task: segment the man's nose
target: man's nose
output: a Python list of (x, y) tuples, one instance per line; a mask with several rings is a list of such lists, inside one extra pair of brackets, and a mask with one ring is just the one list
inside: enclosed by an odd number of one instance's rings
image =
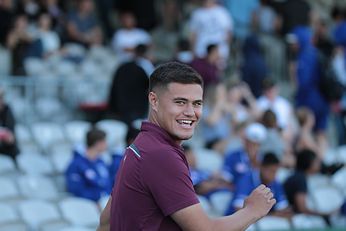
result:
[(195, 114), (193, 105), (191, 104), (187, 104), (184, 111), (184, 115), (189, 116), (193, 116)]

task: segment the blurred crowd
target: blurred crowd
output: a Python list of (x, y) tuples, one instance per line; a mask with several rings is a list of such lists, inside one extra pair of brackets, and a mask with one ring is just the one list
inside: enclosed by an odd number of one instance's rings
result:
[[(271, 214), (290, 218), (295, 212), (321, 216), (330, 224), (328, 217), (333, 213), (346, 214), (345, 204), (339, 210), (328, 213), (317, 212), (308, 207), (307, 197), (308, 191), (307, 177), (316, 173), (332, 175), (343, 167), (343, 162), (324, 163), (327, 153), (332, 148), (346, 144), (346, 7), (345, 1), (299, 0), (185, 0), (73, 0), (69, 1), (49, 0), (0, 0), (0, 49), (9, 51), (11, 59), (9, 76), (26, 76), (24, 61), (31, 56), (44, 60), (57, 55), (79, 63), (83, 57), (74, 59), (66, 55), (66, 44), (77, 44), (85, 48), (104, 47), (112, 51), (118, 61), (109, 90), (106, 117), (125, 122), (132, 132), (136, 122), (146, 118), (148, 80), (156, 65), (173, 60), (189, 64), (199, 72), (204, 80), (205, 96), (202, 118), (195, 139), (185, 146), (187, 158), (191, 166), (191, 175), (197, 193), (208, 198), (215, 192), (225, 191), (233, 194), (225, 213), (229, 214), (242, 207), (245, 198), (257, 184), (264, 183), (270, 186), (278, 202)], [(106, 134), (99, 130), (91, 130), (87, 135), (85, 147), (75, 150), (74, 159), (66, 173), (67, 189), (76, 195), (97, 201), (105, 194), (109, 194), (120, 158), (113, 159), (112, 166), (106, 166), (97, 155), (107, 149), (104, 142)], [(2, 126), (7, 127), (0, 135), (1, 142), (0, 151), (14, 157), (18, 152), (14, 137), (13, 120), (7, 106), (0, 106)], [(207, 172), (197, 169), (194, 151), (195, 147), (213, 151), (222, 158), (223, 166), (218, 172)], [(280, 182), (275, 181), (279, 167), (289, 169), (293, 174)], [(330, 126), (334, 128), (333, 135), (329, 134)], [(95, 193), (86, 186), (96, 189)]]

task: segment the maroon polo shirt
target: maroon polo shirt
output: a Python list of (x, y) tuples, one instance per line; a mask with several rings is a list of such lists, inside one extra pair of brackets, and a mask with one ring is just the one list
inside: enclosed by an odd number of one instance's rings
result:
[(139, 230), (148, 231), (155, 231), (162, 230), (166, 231), (177, 230), (181, 230), (179, 226), (170, 217), (173, 213), (189, 206), (199, 203), (190, 178), (188, 164), (182, 149), (180, 145), (176, 144), (166, 131), (154, 124), (149, 122), (143, 122), (140, 132), (133, 144), (128, 147), (126, 151), (118, 173), (115, 187), (113, 190), (112, 195), (110, 231), (135, 231)]

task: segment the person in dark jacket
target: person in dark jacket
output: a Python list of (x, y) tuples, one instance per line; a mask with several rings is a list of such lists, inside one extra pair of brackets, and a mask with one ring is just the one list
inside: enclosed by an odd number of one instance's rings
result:
[(147, 48), (143, 45), (136, 46), (136, 58), (119, 66), (114, 76), (110, 91), (108, 103), (110, 113), (120, 120), (125, 122), (130, 126), (132, 121), (144, 118), (147, 116), (148, 106), (148, 102), (147, 93), (149, 85), (149, 79), (150, 65), (149, 60), (144, 58)]
[(102, 197), (111, 194), (113, 179), (110, 175), (109, 168), (101, 158), (101, 156), (107, 148), (106, 137), (106, 133), (100, 129), (93, 128), (86, 134), (86, 147), (77, 147), (74, 151), (74, 156), (65, 173), (67, 191), (71, 193), (75, 196), (97, 201)]
[(4, 92), (1, 88), (0, 91), (0, 153), (11, 157), (15, 160), (16, 157), (19, 152), (19, 150), (16, 143), (15, 132), (15, 126), (16, 122), (11, 109), (4, 101)]

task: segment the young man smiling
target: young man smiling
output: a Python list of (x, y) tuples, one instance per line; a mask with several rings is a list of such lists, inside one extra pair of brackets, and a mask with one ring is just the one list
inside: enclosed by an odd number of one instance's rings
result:
[(268, 188), (262, 185), (255, 189), (245, 202), (244, 208), (230, 216), (214, 219), (209, 218), (204, 212), (197, 199), (189, 173), (189, 168), (181, 145), (182, 141), (191, 138), (201, 115), (203, 99), (203, 82), (199, 74), (194, 70), (186, 65), (175, 62), (171, 62), (159, 66), (150, 77), (149, 100), (149, 117), (147, 122), (143, 122), (140, 133), (132, 144), (127, 148), (117, 176), (117, 181), (106, 207), (101, 215), (98, 231), (119, 231), (140, 230), (155, 231), (162, 230), (166, 231), (175, 230), (201, 231), (208, 230), (243, 230), (263, 216), (267, 214), (276, 201)]

